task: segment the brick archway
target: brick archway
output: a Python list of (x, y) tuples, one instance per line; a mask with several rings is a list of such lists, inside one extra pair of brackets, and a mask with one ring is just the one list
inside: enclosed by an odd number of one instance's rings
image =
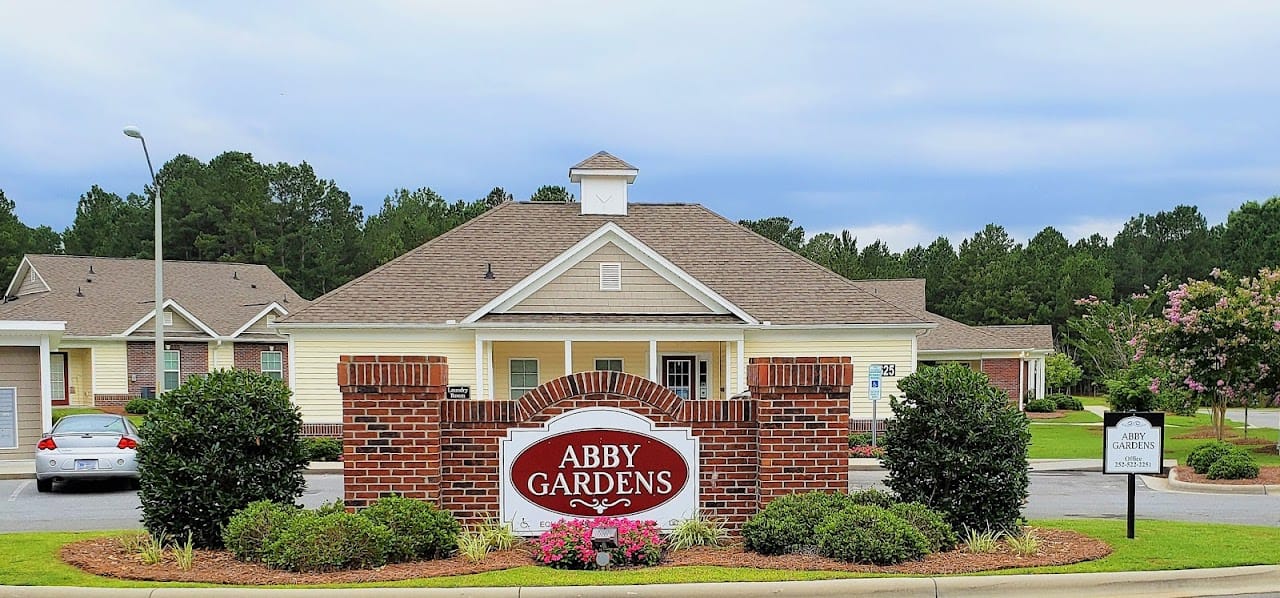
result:
[(445, 358), (437, 356), (341, 356), (337, 375), (343, 398), (344, 502), (353, 509), (392, 493), (434, 502), (469, 525), (496, 518), (500, 511), (500, 444), (512, 428), (538, 428), (555, 416), (586, 407), (614, 407), (642, 415), (661, 427), (685, 427), (698, 438), (698, 502), (704, 513), (724, 519), (730, 527), (737, 528), (773, 497), (803, 491), (846, 491), (848, 486), (849, 389), (854, 375), (849, 357), (751, 358), (748, 373), (750, 397), (721, 400), (683, 400), (664, 387), (643, 378), (619, 372), (584, 372), (551, 380), (517, 400), (447, 400), (448, 368)]

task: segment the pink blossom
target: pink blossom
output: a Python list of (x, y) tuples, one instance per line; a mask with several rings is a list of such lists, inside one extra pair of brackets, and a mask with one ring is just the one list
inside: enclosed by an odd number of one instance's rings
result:
[(1153, 378), (1150, 385), (1148, 389), (1152, 394), (1158, 394), (1160, 391), (1160, 382), (1159, 378)]
[(1280, 332), (1280, 320), (1276, 320), (1278, 321), (1273, 322), (1272, 329), (1273, 327), (1273, 331)]

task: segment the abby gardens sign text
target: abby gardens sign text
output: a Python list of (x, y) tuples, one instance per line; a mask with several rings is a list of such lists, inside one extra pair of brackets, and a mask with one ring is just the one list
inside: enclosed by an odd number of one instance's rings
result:
[(588, 408), (570, 412), (549, 421), (543, 429), (513, 429), (500, 446), (502, 471), (500, 507), (502, 520), (511, 521), (516, 533), (540, 533), (559, 519), (607, 516), (655, 519), (663, 528), (694, 513), (697, 505), (698, 441), (687, 428), (658, 428), (648, 419), (632, 412), (613, 408)]

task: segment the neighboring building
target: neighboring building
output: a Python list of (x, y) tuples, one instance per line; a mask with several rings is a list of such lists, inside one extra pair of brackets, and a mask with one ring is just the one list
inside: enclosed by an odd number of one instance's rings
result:
[(918, 342), (918, 359), (921, 365), (936, 365), (944, 363), (962, 363), (975, 370), (987, 373), (994, 385), (1003, 390), (1022, 407), (1026, 401), (1045, 397), (1045, 357), (1054, 350), (1052, 326), (1046, 325), (969, 326), (927, 311), (925, 304), (925, 280), (921, 279), (859, 280), (859, 285), (938, 324), (936, 328), (923, 335)]
[[(343, 408), (336, 375), (339, 355), (436, 355), (448, 358), (448, 383), (473, 399), (512, 399), (548, 381), (574, 372), (617, 369), (661, 383), (682, 397), (713, 400), (731, 397), (747, 390), (745, 362), (749, 357), (850, 356), (858, 373), (852, 389), (852, 418), (870, 422), (869, 367), (885, 365), (881, 393), (884, 400), (897, 391), (897, 380), (914, 372), (931, 332), (947, 321), (925, 311), (922, 283), (917, 297), (880, 297), (866, 283), (850, 281), (701, 206), (689, 204), (636, 204), (627, 200), (637, 169), (602, 151), (570, 169), (570, 180), (581, 184), (581, 204), (506, 203), (318, 299), (271, 326), (291, 337), (294, 396), (309, 427), (340, 429)], [(971, 358), (997, 358), (1017, 359), (1020, 352), (992, 340)], [(995, 336), (963, 327), (984, 341)]]
[[(65, 331), (51, 354), (51, 400), (54, 405), (116, 405), (155, 391), (154, 298), (154, 261), (147, 260), (51, 255), (26, 255), (22, 261), (0, 304), (0, 320), (37, 321), (65, 321)], [(189, 376), (218, 369), (236, 368), (267, 372), (287, 381), (289, 377), (288, 340), (268, 328), (269, 323), (307, 304), (266, 266), (235, 263), (164, 261), (164, 268), (165, 368), (161, 382), (162, 390), (174, 388)]]
[(36, 451), (36, 445), (43, 434), (50, 430), (52, 405), (51, 376), (48, 365), (51, 348), (57, 344), (63, 330), (63, 322), (0, 320), (0, 461), (15, 459), (29, 460)]

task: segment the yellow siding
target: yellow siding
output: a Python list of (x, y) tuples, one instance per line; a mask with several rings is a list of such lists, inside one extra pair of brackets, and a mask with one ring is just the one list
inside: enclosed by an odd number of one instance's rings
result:
[(852, 356), (854, 368), (854, 377), (851, 395), (851, 416), (855, 418), (871, 418), (872, 406), (868, 396), (868, 367), (873, 364), (895, 364), (896, 376), (882, 378), (882, 394), (877, 409), (877, 418), (890, 417), (889, 395), (898, 395), (898, 380), (915, 372), (915, 366), (912, 353), (912, 333), (908, 331), (900, 335), (872, 334), (850, 331), (842, 335), (826, 332), (808, 337), (800, 333), (790, 332), (775, 333), (762, 331), (748, 333), (745, 352), (748, 359), (752, 357)]
[(230, 342), (225, 342), (220, 345), (214, 341), (209, 344), (209, 357), (208, 361), (210, 371), (221, 369), (234, 369), (234, 343)]
[(270, 329), (268, 326), (279, 316), (273, 311), (265, 315), (245, 330), (245, 333), (274, 334), (274, 330)]
[[(539, 342), (525, 341), (494, 341), (493, 346), (495, 399), (507, 399), (510, 394), (510, 359), (530, 358), (539, 360), (539, 385), (564, 375), (564, 341)], [(618, 342), (601, 342), (577, 341), (572, 344), (573, 372), (592, 371), (596, 358), (622, 358), (625, 372), (647, 378), (649, 374), (649, 345), (648, 341)], [(709, 360), (708, 398), (724, 398), (722, 365), (724, 342), (659, 342), (658, 347), (659, 359), (664, 355), (692, 355)]]
[(573, 371), (577, 372), (594, 370), (594, 362), (596, 358), (619, 358), (623, 360), (623, 371), (641, 377), (648, 377), (648, 342), (573, 342)]
[(448, 359), (450, 384), (475, 386), (475, 347), (473, 334), (467, 333), (437, 333), (421, 331), (325, 331), (294, 332), (292, 346), (294, 401), (302, 411), (305, 423), (337, 423), (341, 421), (341, 397), (337, 385), (337, 364), (340, 355), (442, 355)]
[(493, 346), (493, 367), (494, 399), (507, 399), (510, 395), (510, 359), (537, 359), (539, 384), (558, 378), (565, 374), (564, 355), (564, 342), (513, 342), (494, 341)]
[(68, 382), (70, 387), (69, 406), (93, 406), (93, 385), (91, 355), (91, 350), (83, 349), (66, 349), (68, 364)]
[(125, 341), (120, 341), (106, 341), (84, 342), (92, 352), (92, 364), (91, 368), (92, 380), (91, 388), (93, 394), (128, 394), (127, 346)]
[[(602, 247), (510, 309), (511, 312), (556, 313), (711, 313), (711, 310), (615, 245), (611, 243)], [(621, 263), (621, 291), (600, 291), (599, 268), (601, 263)]]

